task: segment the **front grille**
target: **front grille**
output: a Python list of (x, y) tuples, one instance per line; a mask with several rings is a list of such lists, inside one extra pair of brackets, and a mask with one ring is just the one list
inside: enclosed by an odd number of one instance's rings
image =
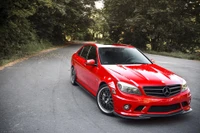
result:
[(166, 106), (151, 106), (149, 110), (147, 111), (150, 112), (168, 112), (176, 110), (181, 108), (180, 104), (179, 103), (175, 104)]
[(143, 88), (146, 94), (146, 95), (160, 97), (167, 97), (178, 94), (179, 92), (180, 94), (181, 89), (181, 85), (171, 85), (167, 86), (144, 86)]

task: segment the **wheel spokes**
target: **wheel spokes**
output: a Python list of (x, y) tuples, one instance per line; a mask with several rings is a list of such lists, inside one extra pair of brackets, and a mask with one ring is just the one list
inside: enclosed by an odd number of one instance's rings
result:
[(102, 91), (100, 94), (100, 103), (103, 107), (104, 108), (107, 110), (111, 111), (112, 109), (113, 111), (113, 104), (112, 97), (108, 88), (103, 90)]

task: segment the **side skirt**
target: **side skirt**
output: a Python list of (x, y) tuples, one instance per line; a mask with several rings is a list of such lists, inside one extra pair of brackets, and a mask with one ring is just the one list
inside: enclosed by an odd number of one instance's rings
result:
[(93, 95), (92, 94), (91, 92), (90, 92), (79, 83), (76, 81), (77, 85), (81, 88), (83, 89), (81, 90), (84, 90), (86, 92), (95, 99), (97, 98)]

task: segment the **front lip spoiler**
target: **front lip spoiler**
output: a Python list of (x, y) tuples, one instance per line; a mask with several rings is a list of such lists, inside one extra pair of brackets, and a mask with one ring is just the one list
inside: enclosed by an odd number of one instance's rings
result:
[(115, 112), (113, 113), (116, 115), (122, 118), (129, 119), (149, 119), (153, 117), (168, 117), (176, 115), (184, 114), (188, 113), (192, 111), (192, 108), (190, 108), (190, 109), (186, 111), (182, 110), (174, 113), (168, 114), (143, 114), (137, 117), (126, 116), (118, 114)]

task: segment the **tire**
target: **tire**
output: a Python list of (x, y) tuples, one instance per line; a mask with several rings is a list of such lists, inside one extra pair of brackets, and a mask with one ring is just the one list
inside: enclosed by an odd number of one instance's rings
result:
[(70, 77), (72, 85), (76, 85), (76, 73), (74, 67), (72, 65), (71, 69), (71, 73)]
[(114, 110), (113, 106), (113, 102), (111, 93), (109, 87), (106, 85), (102, 85), (102, 87), (101, 85), (97, 94), (96, 100), (97, 102), (97, 104), (99, 108), (104, 114), (109, 115), (113, 115)]

